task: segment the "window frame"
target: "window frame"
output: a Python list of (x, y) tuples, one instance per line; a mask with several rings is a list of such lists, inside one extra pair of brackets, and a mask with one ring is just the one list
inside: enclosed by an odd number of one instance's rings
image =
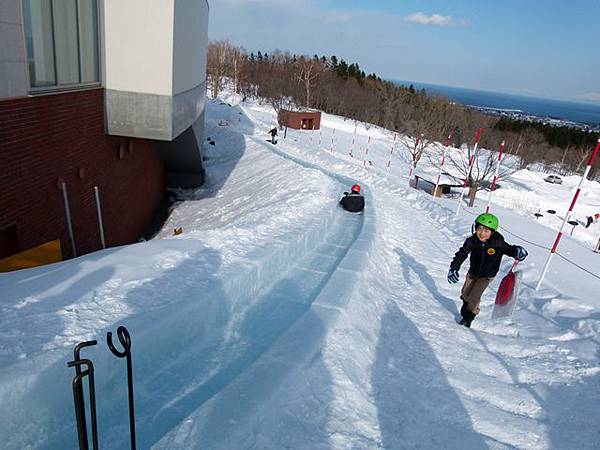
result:
[[(56, 66), (56, 44), (54, 30), (54, 17), (52, 17), (52, 43), (54, 67), (54, 71), (55, 85), (49, 86), (32, 86), (32, 79), (29, 64), (30, 55), (27, 47), (27, 21), (25, 15), (25, 10), (24, 3), (30, 0), (23, 0), (20, 2), (21, 10), (21, 16), (23, 19), (23, 33), (26, 68), (25, 72), (26, 78), (28, 95), (33, 95), (55, 93), (96, 88), (102, 86), (102, 77), (101, 36), (101, 31), (100, 27), (101, 21), (100, 0), (96, 0), (96, 41), (98, 80), (89, 82), (83, 82), (68, 84), (58, 84), (58, 70)], [(76, 5), (78, 53), (78, 65), (79, 79), (82, 79), (80, 37), (79, 4), (79, 0), (76, 0)], [(46, 0), (50, 2), (50, 7), (53, 12), (53, 5), (55, 0)]]

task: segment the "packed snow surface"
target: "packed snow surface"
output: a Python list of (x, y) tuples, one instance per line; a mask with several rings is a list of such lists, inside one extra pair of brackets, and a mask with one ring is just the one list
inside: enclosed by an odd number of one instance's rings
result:
[[(492, 211), (499, 216), (506, 241), (527, 247), (530, 256), (518, 266), (524, 279), (513, 318), (491, 321), (495, 289), (513, 262), (508, 257), (482, 301), (482, 311), (469, 330), (456, 324), (460, 286), (446, 283), (449, 262), (469, 233), (474, 217), (485, 208), (488, 192), (482, 192), (474, 208), (463, 207), (456, 217), (457, 195), (435, 200), (408, 185), (408, 150), (387, 130), (324, 114), (321, 131), (288, 130), (275, 147), (267, 141), (267, 131), (276, 123), (273, 109), (257, 102), (231, 103), (215, 100), (208, 103), (206, 134), (216, 145), (205, 145), (207, 182), (200, 190), (175, 192), (178, 200), (161, 232), (151, 241), (101, 251), (49, 266), (0, 275), (0, 435), (3, 449), (55, 449), (78, 448), (71, 387), (73, 346), (93, 338), (99, 342), (81, 353), (94, 362), (100, 448), (129, 449), (126, 364), (108, 351), (105, 334), (124, 324), (131, 333), (138, 449), (347, 449), (456, 448), (593, 449), (600, 443), (600, 340), (600, 255), (591, 251), (600, 234), (600, 224), (566, 233), (541, 289), (534, 291), (544, 262), (579, 179), (568, 176), (561, 187), (543, 182), (544, 174), (522, 169), (506, 179), (492, 196)], [(363, 215), (347, 214), (336, 205), (341, 194), (359, 181), (368, 203)], [(587, 182), (575, 212), (580, 220), (600, 209), (599, 183)], [(535, 220), (533, 213), (553, 208), (558, 213)], [(422, 173), (437, 173), (423, 161)], [(463, 281), (468, 263), (460, 270)]]

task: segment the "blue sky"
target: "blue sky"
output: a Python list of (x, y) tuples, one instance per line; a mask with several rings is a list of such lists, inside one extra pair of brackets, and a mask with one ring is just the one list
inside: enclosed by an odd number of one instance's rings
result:
[(349, 62), (357, 62), (365, 72), (376, 72), (380, 77), (566, 100), (600, 102), (600, 0), (501, 0), (462, 1), (356, 0), (217, 0), (210, 2), (209, 39), (228, 39), (232, 44), (244, 46), (248, 51), (288, 50), (298, 54), (335, 55)]

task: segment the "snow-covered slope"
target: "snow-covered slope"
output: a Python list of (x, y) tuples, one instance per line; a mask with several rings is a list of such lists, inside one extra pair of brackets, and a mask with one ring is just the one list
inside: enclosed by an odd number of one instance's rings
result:
[[(507, 241), (527, 247), (531, 255), (522, 265), (524, 284), (513, 319), (494, 323), (490, 318), (493, 296), (502, 272), (484, 297), (482, 312), (470, 330), (455, 325), (459, 288), (448, 284), (445, 278), (450, 259), (468, 234), (473, 217), (484, 205), (454, 217), (456, 199), (437, 200), (408, 187), (406, 156), (387, 131), (358, 124), (334, 116), (324, 115), (322, 132), (289, 131), (276, 147), (264, 140), (275, 116), (269, 108), (253, 103), (231, 107), (217, 100), (208, 105), (207, 133), (217, 145), (206, 145), (208, 184), (195, 192), (183, 192), (162, 232), (153, 241), (104, 251), (51, 266), (0, 275), (2, 296), (0, 326), (0, 431), (4, 448), (75, 448), (77, 444), (70, 385), (74, 372), (65, 366), (77, 341), (98, 339), (98, 346), (83, 351), (96, 365), (100, 445), (104, 448), (128, 448), (125, 364), (108, 353), (105, 334), (124, 323), (132, 334), (139, 448), (299, 449), (444, 448), (595, 448), (600, 440), (600, 417), (596, 411), (600, 396), (598, 337), (600, 323), (598, 257), (586, 242), (564, 237), (560, 252), (581, 267), (557, 257), (539, 293), (533, 289), (556, 231), (529, 216), (514, 200), (528, 190), (528, 199), (544, 181), (526, 182), (518, 175), (495, 194), (492, 211), (499, 215)], [(336, 206), (339, 195), (355, 181), (361, 182), (368, 200), (364, 216), (347, 215)], [(588, 186), (582, 203), (591, 209), (598, 198), (597, 185)], [(555, 205), (569, 202), (568, 185), (556, 193)], [(174, 228), (183, 227), (182, 235), (171, 236)]]

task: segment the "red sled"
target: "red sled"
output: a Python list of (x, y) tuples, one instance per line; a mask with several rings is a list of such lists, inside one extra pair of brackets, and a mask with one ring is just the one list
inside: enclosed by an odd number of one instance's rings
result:
[(492, 314), (492, 319), (502, 318), (511, 316), (518, 297), (518, 291), (521, 271), (515, 272), (513, 270), (519, 262), (515, 261), (509, 272), (502, 280), (498, 289)]

